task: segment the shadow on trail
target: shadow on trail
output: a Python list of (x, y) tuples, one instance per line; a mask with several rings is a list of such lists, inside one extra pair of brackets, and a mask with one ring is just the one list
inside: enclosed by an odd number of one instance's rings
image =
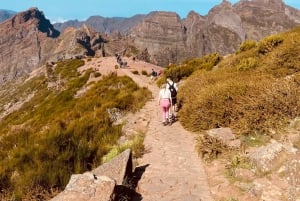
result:
[[(135, 190), (137, 186), (139, 181), (141, 178), (143, 174), (146, 170), (146, 168), (150, 165), (148, 164), (145, 165), (136, 167), (133, 173), (132, 178), (132, 188), (133, 186)], [(136, 195), (133, 196), (131, 200), (134, 201), (141, 201), (142, 199), (142, 195), (136, 192), (135, 191)]]
[(138, 183), (149, 164), (146, 165), (137, 167), (136, 167), (133, 173), (125, 177), (125, 178), (122, 185), (116, 185), (115, 192), (116, 198), (115, 196), (114, 201), (141, 201), (142, 199), (142, 195), (137, 192), (136, 191), (136, 190)]

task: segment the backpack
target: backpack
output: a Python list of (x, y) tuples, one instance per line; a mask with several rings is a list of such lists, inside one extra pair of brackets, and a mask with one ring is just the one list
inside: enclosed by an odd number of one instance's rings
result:
[(174, 98), (177, 96), (177, 92), (174, 86), (174, 81), (171, 85), (169, 82), (167, 82), (169, 86), (170, 94), (171, 92), (171, 97)]
[(157, 76), (157, 72), (156, 71), (152, 71), (152, 76), (156, 77)]

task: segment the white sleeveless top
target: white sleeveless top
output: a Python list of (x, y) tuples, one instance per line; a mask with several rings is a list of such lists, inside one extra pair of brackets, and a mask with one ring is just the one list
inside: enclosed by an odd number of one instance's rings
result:
[(160, 91), (159, 95), (161, 99), (170, 99), (171, 97), (171, 95), (170, 90), (169, 90), (165, 88), (164, 89), (160, 89)]

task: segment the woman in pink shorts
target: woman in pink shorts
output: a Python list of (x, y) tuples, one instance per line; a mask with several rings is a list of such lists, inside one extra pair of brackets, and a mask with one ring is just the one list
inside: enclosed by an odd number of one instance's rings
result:
[(162, 119), (163, 125), (167, 125), (168, 123), (169, 111), (169, 107), (170, 109), (172, 98), (171, 100), (171, 95), (170, 90), (166, 89), (166, 84), (163, 84), (160, 88), (159, 94), (158, 103), (162, 109)]

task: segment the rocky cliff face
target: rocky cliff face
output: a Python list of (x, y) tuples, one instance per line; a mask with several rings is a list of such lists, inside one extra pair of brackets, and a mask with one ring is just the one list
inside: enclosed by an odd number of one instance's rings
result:
[(32, 8), (28, 10), (20, 13), (0, 24), (0, 83), (10, 80), (30, 72), (48, 61), (54, 61), (71, 58), (76, 56), (89, 55), (94, 55), (99, 48), (100, 50), (103, 41), (100, 35), (85, 26), (80, 29), (69, 29), (62, 33), (53, 28), (49, 20), (47, 20), (42, 12), (35, 8)]
[(135, 44), (141, 49), (148, 49), (149, 54), (152, 55), (152, 62), (156, 64), (160, 64), (166, 62), (174, 62), (178, 60), (177, 56), (178, 57), (183, 57), (186, 55), (184, 51), (187, 48), (185, 42), (187, 38), (187, 34), (186, 29), (181, 21), (179, 16), (175, 13), (167, 12), (153, 12), (148, 15), (144, 21), (134, 28), (132, 30), (131, 37), (134, 38)]
[(183, 61), (190, 58), (200, 57), (210, 53), (218, 52), (222, 55), (230, 54), (236, 50), (243, 41), (247, 39), (258, 40), (266, 36), (287, 30), (300, 24), (300, 11), (284, 4), (282, 0), (242, 0), (234, 5), (225, 0), (223, 2), (209, 11), (206, 16), (202, 16), (191, 10), (186, 19), (181, 19), (176, 13), (168, 12), (153, 12), (146, 16), (135, 16), (131, 18), (111, 18), (91, 17), (86, 22), (106, 32), (106, 34), (102, 34), (82, 23), (80, 28), (67, 28), (61, 33), (54, 28), (41, 12), (34, 8), (22, 12), (0, 24), (0, 82), (13, 79), (32, 70), (48, 61), (55, 61), (85, 55), (108, 56), (117, 53), (128, 56), (135, 56), (139, 58), (145, 58), (152, 63), (162, 66)]
[(281, 32), (296, 26), (299, 25), (300, 16), (300, 11), (292, 8), (285, 5), (282, 0), (262, 0), (264, 1), (259, 0), (247, 1), (244, 0), (237, 3), (234, 7), (235, 12), (239, 15), (242, 20), (242, 26), (246, 34), (246, 38), (251, 39), (258, 40), (265, 36)]
[(141, 49), (147, 49), (151, 56), (150, 61), (159, 65), (164, 66), (170, 63), (175, 63), (196, 56), (202, 56), (209, 53), (218, 52), (223, 55), (234, 52), (243, 41), (247, 39), (258, 40), (266, 36), (287, 30), (300, 24), (300, 11), (291, 7), (285, 5), (282, 0), (243, 0), (233, 5), (229, 1), (223, 0), (223, 2), (209, 11), (208, 15), (202, 16), (194, 12), (190, 12), (186, 19), (181, 20), (175, 13), (159, 12), (155, 12), (148, 15), (146, 19), (131, 30), (130, 34), (134, 39), (135, 44)]
[(4, 22), (0, 26), (0, 56), (1, 60), (0, 67), (0, 82), (3, 81), (8, 80), (30, 71), (39, 64), (42, 59), (43, 52), (41, 47), (45, 42), (45, 46), (49, 46), (53, 43), (50, 42), (59, 36), (59, 32), (54, 29), (51, 25), (49, 21), (44, 18), (42, 13), (33, 8), (25, 12), (23, 12)]

